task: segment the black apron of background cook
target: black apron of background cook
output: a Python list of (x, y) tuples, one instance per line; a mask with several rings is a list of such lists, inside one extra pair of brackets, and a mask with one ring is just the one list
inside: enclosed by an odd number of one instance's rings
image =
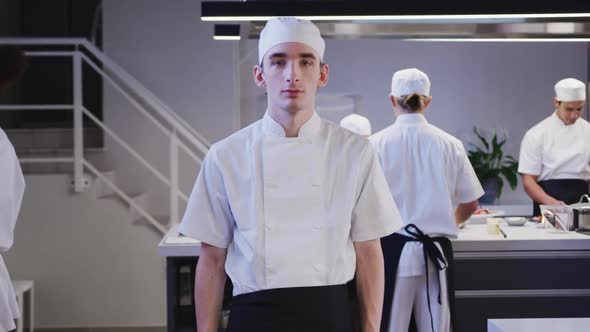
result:
[[(569, 205), (570, 204), (578, 203), (581, 196), (589, 193), (589, 185), (588, 181), (579, 179), (557, 179), (555, 180), (546, 180), (538, 182), (539, 186), (550, 196), (556, 199), (564, 202)], [(540, 205), (538, 202), (533, 202), (533, 216), (541, 216)]]
[[(389, 328), (391, 308), (393, 303), (395, 284), (399, 262), (403, 248), (407, 242), (418, 241), (423, 243), (425, 254), (425, 260), (427, 258), (435, 263), (434, 250), (438, 251), (438, 248), (434, 246), (434, 242), (439, 243), (442, 249), (446, 266), (447, 290), (438, 289), (440, 292), (447, 291), (449, 305), (451, 324), (451, 329), (454, 330), (456, 326), (455, 309), (454, 264), (452, 245), (450, 240), (445, 237), (430, 237), (422, 233), (416, 225), (410, 224), (405, 227), (406, 232), (411, 234), (417, 232), (419, 236), (411, 237), (396, 233), (390, 235), (381, 239), (381, 243), (384, 259), (384, 271), (385, 277), (384, 298), (381, 325), (380, 332), (387, 332)], [(417, 331), (413, 314), (408, 331)], [(440, 273), (436, 269), (434, 273)], [(425, 272), (429, 273), (428, 267)], [(425, 279), (428, 280), (428, 274)]]

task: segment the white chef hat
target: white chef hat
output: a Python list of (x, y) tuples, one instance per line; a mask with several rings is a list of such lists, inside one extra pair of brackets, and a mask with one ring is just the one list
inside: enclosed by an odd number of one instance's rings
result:
[(364, 136), (368, 136), (372, 133), (370, 121), (366, 118), (357, 114), (350, 114), (342, 119), (340, 122), (340, 126), (349, 130), (357, 134)]
[(415, 94), (430, 96), (430, 89), (431, 83), (427, 75), (423, 72), (415, 68), (409, 68), (411, 69), (406, 69), (395, 72), (392, 78), (391, 89), (390, 95), (398, 97)]
[(576, 79), (571, 78), (563, 79), (556, 83), (554, 88), (557, 100), (565, 102), (586, 100), (586, 88), (584, 83)]
[(318, 28), (311, 21), (300, 19), (293, 17), (277, 17), (269, 20), (261, 32), (258, 46), (259, 52), (258, 60), (261, 65), (264, 56), (271, 48), (279, 44), (289, 42), (298, 42), (309, 46), (315, 50), (319, 55), (322, 61), (325, 49), (325, 43), (321, 36)]

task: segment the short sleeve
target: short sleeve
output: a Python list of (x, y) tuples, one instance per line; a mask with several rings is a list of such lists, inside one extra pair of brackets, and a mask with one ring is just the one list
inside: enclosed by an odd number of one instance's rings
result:
[(25, 187), (25, 183), (21, 168), (13, 146), (8, 139), (4, 132), (0, 129), (0, 211), (2, 211), (2, 216), (0, 216), (0, 251), (3, 252), (9, 250), (13, 243), (14, 237), (14, 231), (21, 205)]
[(215, 144), (210, 149), (203, 161), (200, 171), (193, 189), (183, 218), (179, 227), (179, 232), (185, 235), (205, 243), (221, 248), (227, 248), (233, 238), (233, 231), (234, 221), (226, 193), (222, 174), (218, 166), (218, 162), (215, 149)]
[(462, 143), (458, 143), (457, 149), (458, 149), (457, 159), (458, 165), (458, 171), (456, 179), (455, 194), (455, 201), (458, 203), (467, 203), (475, 201), (485, 193), (478, 178), (468, 158)]
[(542, 147), (540, 139), (529, 130), (525, 135), (521, 144), (520, 151), (518, 172), (522, 174), (526, 174), (533, 175), (537, 176), (541, 174), (542, 168)]
[(371, 145), (368, 143), (362, 155), (360, 167), (357, 180), (356, 203), (353, 208), (352, 217), (351, 237), (354, 242), (361, 242), (380, 238), (388, 235), (398, 230), (403, 225), (402, 220), (397, 207), (392, 197), (381, 167), (377, 161), (374, 151)]

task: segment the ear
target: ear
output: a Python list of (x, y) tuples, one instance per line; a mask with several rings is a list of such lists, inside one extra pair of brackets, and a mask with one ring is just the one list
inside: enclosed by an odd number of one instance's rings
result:
[(395, 98), (394, 96), (390, 94), (389, 97), (391, 104), (393, 108), (397, 107), (397, 103)]
[(424, 106), (424, 108), (428, 108), (432, 101), (432, 97), (427, 97), (429, 98), (425, 101)]
[(324, 65), (320, 67), (320, 78), (318, 83), (318, 87), (321, 87), (325, 86), (328, 82), (329, 72), (329, 68), (327, 64), (324, 64)]
[(557, 97), (553, 97), (553, 103), (556, 109), (559, 108), (559, 100), (558, 102)]
[(255, 65), (253, 69), (253, 74), (255, 83), (257, 86), (262, 88), (266, 87), (266, 84), (263, 73), (263, 69), (259, 65)]

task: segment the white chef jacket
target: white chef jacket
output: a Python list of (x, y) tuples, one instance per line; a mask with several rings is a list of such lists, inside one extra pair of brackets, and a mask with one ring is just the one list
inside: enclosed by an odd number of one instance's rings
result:
[[(458, 204), (471, 202), (482, 196), (484, 192), (461, 142), (453, 136), (430, 124), (422, 114), (405, 114), (397, 117), (395, 123), (370, 137), (389, 185), (393, 197), (399, 209), (404, 224), (415, 224), (426, 234), (433, 236), (444, 236), (456, 238), (457, 232), (454, 211)], [(398, 268), (398, 276), (414, 276), (424, 274), (425, 270), (422, 246), (420, 242), (409, 242), (404, 246)], [(407, 235), (402, 229), (401, 234)]]
[(573, 125), (566, 125), (554, 113), (527, 131), (522, 141), (521, 146), (518, 173), (538, 176), (538, 181), (557, 179), (577, 179), (590, 180), (590, 123), (580, 117)]
[[(14, 149), (3, 130), (0, 129), (0, 253), (10, 250), (13, 243), (13, 234), (25, 187), (24, 178)], [(0, 254), (0, 331), (6, 331), (15, 329), (14, 320), (20, 316), (12, 283), (4, 262)]]
[(300, 128), (298, 137), (288, 138), (281, 126), (266, 113), (262, 119), (213, 145), (204, 160), (179, 230), (184, 234), (214, 246), (228, 249), (225, 268), (234, 285), (234, 295), (266, 289), (344, 284), (352, 279), (355, 272), (356, 259), (353, 241), (373, 240), (391, 234), (401, 226), (400, 217), (372, 148), (367, 140), (319, 117), (316, 113)]

